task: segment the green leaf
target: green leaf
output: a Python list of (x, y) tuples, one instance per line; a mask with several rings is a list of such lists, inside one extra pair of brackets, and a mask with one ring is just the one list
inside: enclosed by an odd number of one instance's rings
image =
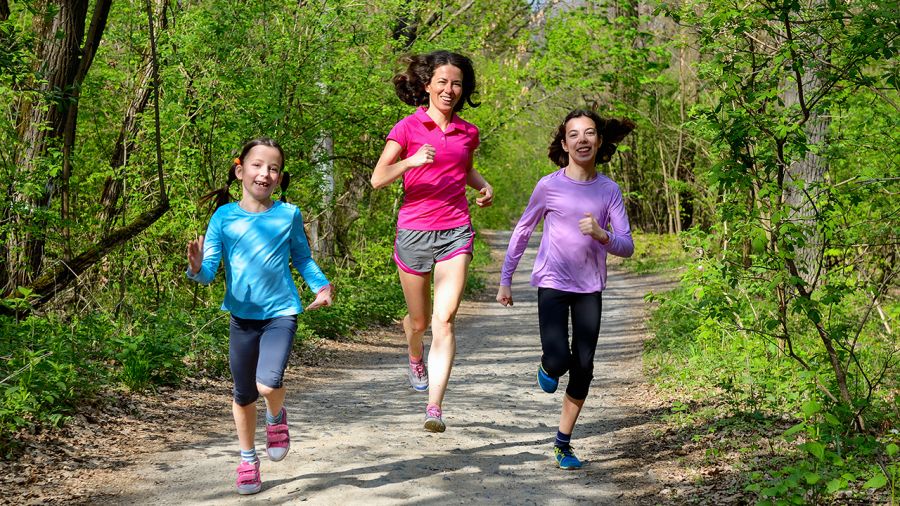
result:
[(813, 485), (817, 483), (821, 480), (821, 477), (816, 473), (815, 473), (810, 472), (805, 474), (805, 478), (808, 485)]
[(885, 450), (887, 455), (892, 456), (894, 455), (898, 452), (898, 448), (899, 449), (897, 444), (892, 443), (887, 445)]
[(790, 428), (784, 432), (783, 437), (789, 438), (798, 432), (804, 430), (806, 426), (806, 422), (800, 422)]
[(871, 478), (862, 485), (864, 489), (872, 488), (877, 489), (882, 487), (887, 484), (887, 478), (882, 472)]
[(821, 405), (815, 400), (809, 400), (802, 405), (802, 411), (806, 418), (810, 418), (821, 410)]
[(813, 441), (800, 445), (800, 449), (801, 448), (807, 451), (814, 456), (819, 460), (824, 460), (824, 455), (825, 447), (820, 443)]
[(829, 481), (827, 485), (826, 489), (828, 493), (833, 493), (841, 489), (846, 487), (846, 482), (840, 478), (836, 478)]

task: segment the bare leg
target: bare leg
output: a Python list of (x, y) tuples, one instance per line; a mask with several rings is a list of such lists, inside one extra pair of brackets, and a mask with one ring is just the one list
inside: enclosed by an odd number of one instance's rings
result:
[(428, 325), (428, 317), (431, 311), (430, 275), (419, 275), (408, 273), (399, 268), (398, 270), (401, 284), (409, 313), (403, 318), (403, 324), (408, 346), (408, 354), (414, 358), (421, 358), (423, 347), (423, 337)]
[(559, 431), (565, 434), (572, 434), (578, 417), (584, 404), (585, 400), (577, 400), (573, 399), (566, 393), (563, 400), (559, 426)]
[(233, 414), (238, 435), (240, 448), (243, 450), (250, 450), (255, 448), (255, 438), (257, 411), (256, 402), (250, 404), (242, 407), (233, 401)]
[(265, 398), (268, 413), (277, 416), (280, 412), (282, 408), (286, 394), (285, 387), (273, 388), (269, 387), (257, 382), (256, 385), (260, 395)]
[(454, 329), (454, 322), (461, 300), (465, 284), (467, 269), (471, 259), (470, 255), (464, 254), (435, 264), (434, 309), (432, 320), (432, 328), (433, 340), (428, 362), (430, 380), (429, 397), (429, 404), (441, 406), (448, 383), (455, 355), (456, 345)]

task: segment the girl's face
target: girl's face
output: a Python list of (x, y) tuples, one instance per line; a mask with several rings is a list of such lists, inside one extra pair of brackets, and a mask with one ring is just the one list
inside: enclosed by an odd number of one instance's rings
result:
[(446, 64), (436, 68), (430, 82), (426, 85), (425, 89), (429, 96), (429, 101), (430, 107), (436, 108), (446, 115), (452, 114), (454, 108), (461, 96), (463, 89), (462, 90), (463, 75), (461, 69), (453, 65)]
[(235, 174), (242, 183), (244, 195), (249, 196), (255, 200), (262, 202), (270, 200), (276, 186), (281, 183), (283, 161), (279, 149), (263, 145), (257, 145), (250, 149), (236, 169)]
[(593, 166), (599, 147), (601, 138), (592, 119), (588, 117), (582, 116), (570, 119), (566, 124), (565, 135), (562, 141), (562, 147), (568, 154), (571, 161), (583, 166)]

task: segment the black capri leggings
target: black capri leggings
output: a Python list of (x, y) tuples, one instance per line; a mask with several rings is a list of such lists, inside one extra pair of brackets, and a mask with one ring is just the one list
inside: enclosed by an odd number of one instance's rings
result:
[[(586, 399), (593, 376), (593, 362), (599, 334), (602, 306), (602, 292), (576, 293), (547, 288), (538, 288), (539, 322), (543, 355), (541, 360), (544, 370), (553, 377), (560, 377), (569, 371), (570, 377), (566, 392), (572, 399), (581, 400)], [(570, 311), (572, 324), (572, 340), (570, 349), (568, 333)]]
[(283, 379), (297, 327), (297, 315), (284, 316), (263, 320), (242, 319), (232, 315), (230, 325), (230, 367), (234, 381), (233, 392), (234, 401), (241, 406), (250, 405), (258, 399), (259, 395), (256, 383), (272, 388), (280, 388), (283, 384)]

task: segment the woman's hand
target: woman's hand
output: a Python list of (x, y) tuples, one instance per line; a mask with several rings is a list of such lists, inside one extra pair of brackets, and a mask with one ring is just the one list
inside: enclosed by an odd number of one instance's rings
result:
[(325, 306), (331, 306), (333, 301), (333, 285), (329, 284), (319, 290), (314, 301), (307, 306), (305, 310), (313, 310)]
[(435, 148), (429, 144), (423, 144), (420, 148), (413, 156), (409, 157), (406, 161), (410, 168), (422, 166), (434, 162)]
[(493, 195), (493, 190), (490, 185), (486, 185), (478, 192), (483, 196), (476, 198), (476, 204), (480, 207), (488, 207), (492, 205)]
[(198, 238), (190, 241), (187, 246), (187, 257), (189, 264), (189, 268), (192, 274), (195, 275), (200, 271), (202, 265), (204, 236), (199, 236)]
[(499, 286), (499, 287), (496, 299), (498, 302), (504, 306), (513, 306), (513, 299), (510, 286)]

